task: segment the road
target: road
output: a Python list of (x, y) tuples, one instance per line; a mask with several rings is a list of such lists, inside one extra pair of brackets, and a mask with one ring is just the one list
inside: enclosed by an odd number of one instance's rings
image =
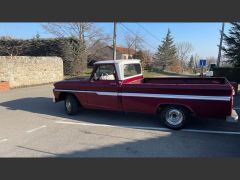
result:
[[(52, 85), (40, 86), (16, 89), (6, 92), (0, 92), (0, 157), (240, 157), (240, 123), (228, 123), (222, 120), (206, 119), (202, 119), (192, 120), (185, 129), (178, 131), (173, 131), (166, 128), (159, 122), (158, 117), (150, 115), (130, 113), (126, 114), (119, 112), (92, 110), (85, 110), (80, 114), (76, 116), (67, 116), (64, 111), (63, 103), (52, 103)], [(235, 102), (235, 107), (240, 108), (239, 97)]]

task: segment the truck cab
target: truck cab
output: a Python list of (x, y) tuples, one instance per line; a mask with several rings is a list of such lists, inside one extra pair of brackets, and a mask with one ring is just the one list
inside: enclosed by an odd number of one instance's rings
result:
[(94, 68), (92, 74), (90, 78), (93, 81), (106, 80), (110, 80), (115, 81), (122, 82), (125, 80), (134, 78), (134, 79), (143, 77), (142, 72), (141, 63), (140, 65), (140, 60), (132, 59), (134, 60), (120, 60), (112, 61), (114, 60), (106, 61), (101, 61), (97, 62), (94, 64)]

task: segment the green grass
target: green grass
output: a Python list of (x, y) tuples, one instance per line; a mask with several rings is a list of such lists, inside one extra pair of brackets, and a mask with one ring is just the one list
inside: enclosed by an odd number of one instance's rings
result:
[(86, 78), (91, 76), (92, 70), (92, 68), (87, 68), (86, 70), (81, 73), (81, 74), (77, 76), (78, 75), (66, 75), (65, 74), (64, 79), (68, 80), (66, 79), (71, 79), (79, 77), (86, 77)]
[(79, 76), (86, 77), (90, 77), (92, 72), (92, 68), (88, 68)]
[(170, 72), (163, 72), (165, 71), (161, 72), (153, 72), (146, 70), (143, 71), (143, 76), (146, 77), (154, 77), (169, 76), (186, 76), (186, 77), (191, 76), (195, 76), (197, 75), (191, 74), (181, 74)]

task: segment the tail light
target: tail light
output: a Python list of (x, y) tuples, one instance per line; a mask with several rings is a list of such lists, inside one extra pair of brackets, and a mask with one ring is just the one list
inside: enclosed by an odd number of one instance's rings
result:
[(234, 87), (232, 87), (232, 94), (234, 97), (235, 93), (236, 95)]
[(231, 85), (233, 90), (234, 91), (232, 95), (236, 95), (236, 94), (238, 90), (238, 83), (234, 82), (230, 82)]

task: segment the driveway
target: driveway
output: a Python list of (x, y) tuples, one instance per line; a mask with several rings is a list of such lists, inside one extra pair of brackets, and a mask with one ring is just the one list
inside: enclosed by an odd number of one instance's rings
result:
[[(52, 85), (44, 85), (35, 87), (15, 89), (8, 92), (0, 93), (0, 157), (216, 157), (240, 157), (240, 123), (228, 123), (220, 119), (199, 119), (193, 120), (188, 124), (187, 128), (180, 131), (173, 131), (166, 128), (159, 122), (158, 117), (150, 115), (130, 113), (126, 114), (118, 112), (94, 110), (86, 110), (76, 116), (67, 116), (64, 111), (63, 103), (61, 102), (56, 104), (52, 102)], [(240, 113), (240, 98), (238, 95), (235, 99), (234, 105)]]

